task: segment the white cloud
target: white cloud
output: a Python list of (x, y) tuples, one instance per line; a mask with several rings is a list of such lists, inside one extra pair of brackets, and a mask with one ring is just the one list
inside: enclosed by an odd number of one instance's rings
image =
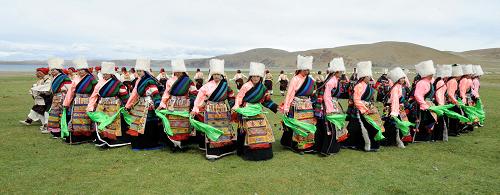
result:
[(500, 13), (497, 9), (500, 5), (498, 1), (435, 1), (369, 1), (365, 0), (343, 1), (315, 0), (317, 1), (281, 0), (268, 1), (264, 0), (244, 1), (217, 0), (209, 1), (198, 0), (184, 1), (156, 1), (112, 0), (102, 1), (92, 0), (86, 1), (26, 0), (14, 1), (0, 0), (0, 27), (0, 60), (43, 59), (52, 55), (60, 55), (69, 58), (83, 54), (89, 58), (133, 58), (137, 56), (150, 56), (157, 59), (186, 58), (196, 58), (236, 52), (257, 47), (270, 47), (288, 50), (299, 50), (392, 40), (412, 42), (443, 50), (453, 50), (457, 51), (481, 48), (500, 46)]

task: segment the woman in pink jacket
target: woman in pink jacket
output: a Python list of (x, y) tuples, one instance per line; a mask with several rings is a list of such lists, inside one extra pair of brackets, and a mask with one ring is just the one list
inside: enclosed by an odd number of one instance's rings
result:
[(209, 81), (200, 88), (196, 97), (191, 114), (203, 122), (224, 132), (215, 140), (211, 140), (203, 133), (197, 133), (200, 149), (205, 151), (205, 157), (209, 160), (215, 160), (227, 155), (234, 154), (237, 148), (236, 144), (237, 134), (230, 122), (230, 109), (234, 104), (234, 94), (227, 81), (224, 76), (224, 60), (214, 59), (210, 59), (210, 66)]
[(397, 146), (400, 148), (405, 148), (405, 146), (403, 138), (406, 136), (403, 131), (396, 126), (395, 120), (408, 121), (404, 108), (404, 104), (407, 100), (405, 88), (406, 76), (402, 69), (399, 67), (393, 69), (388, 73), (388, 77), (393, 84), (390, 88), (388, 96), (383, 99), (384, 105), (386, 109), (384, 126), (385, 130), (384, 134), (385, 140), (381, 143), (385, 146)]
[[(433, 83), (436, 93), (435, 94), (435, 99), (434, 103), (439, 106), (446, 105), (446, 94), (447, 90), (446, 81), (451, 77), (452, 73), (452, 65), (437, 65), (436, 75), (436, 79)], [(437, 122), (434, 128), (431, 140), (436, 141), (440, 140), (443, 141), (448, 141), (448, 128), (446, 123), (447, 117), (443, 115), (437, 118)]]
[(421, 62), (415, 66), (417, 74), (420, 76), (420, 80), (416, 81), (414, 92), (414, 98), (416, 109), (415, 116), (411, 119), (415, 119), (415, 121), (410, 121), (416, 124), (416, 128), (414, 128), (413, 137), (414, 141), (430, 141), (431, 139), (433, 129), (437, 119), (437, 116), (428, 109), (430, 107), (434, 105), (434, 97), (435, 89), (433, 83), (433, 76), (436, 71), (432, 60), (431, 60)]
[(117, 113), (121, 107), (124, 107), (129, 97), (129, 92), (127, 86), (123, 83), (114, 75), (115, 63), (111, 62), (102, 62), (102, 69), (101, 73), (103, 77), (96, 85), (89, 99), (89, 103), (86, 110), (88, 112), (101, 112), (110, 117), (117, 116), (112, 122), (101, 129), (98, 128), (100, 123), (96, 121), (95, 127), (97, 134), (96, 146), (102, 148), (111, 148), (125, 146), (130, 144), (130, 136), (126, 133), (128, 129), (128, 125), (123, 118), (121, 113)]
[[(353, 93), (349, 101), (348, 110), (348, 119), (349, 123), (347, 127), (348, 131), (348, 138), (343, 144), (345, 147), (355, 149), (367, 151), (378, 151), (380, 147), (380, 141), (384, 138), (380, 136), (382, 129), (383, 128), (380, 115), (374, 103), (374, 90), (373, 86), (370, 82), (372, 78), (372, 65), (371, 61), (362, 61), (357, 64), (357, 72), (358, 80), (354, 86)], [(371, 117), (375, 117), (376, 126), (368, 121)]]
[[(317, 99), (315, 106), (315, 115), (317, 118), (317, 125), (316, 123), (317, 130), (315, 134), (315, 151), (324, 156), (340, 152), (340, 142), (347, 138), (347, 131), (344, 126), (337, 126), (328, 120), (326, 116), (344, 114), (344, 111), (337, 98), (340, 96), (341, 87), (340, 78), (345, 71), (345, 68), (343, 58), (334, 58), (329, 64), (328, 72), (329, 72), (324, 82), (316, 89)], [(346, 121), (343, 116), (341, 120)]]
[[(448, 79), (446, 82), (446, 95), (447, 103), (450, 104), (455, 104), (455, 105), (451, 110), (455, 111), (455, 112), (463, 114), (463, 113), (458, 104), (459, 91), (458, 88), (458, 81), (463, 75), (463, 73), (461, 65), (455, 64), (453, 65), (452, 66), (452, 75)], [(460, 132), (460, 123), (458, 119), (448, 118), (445, 119), (447, 120), (448, 134), (450, 136), (459, 136)]]
[[(313, 58), (312, 56), (308, 56), (304, 57), (298, 54), (297, 61), (297, 65), (298, 69), (295, 76), (290, 81), (285, 99), (281, 109), (285, 117), (294, 118), (300, 121), (315, 125), (316, 125), (316, 119), (314, 116), (313, 104), (311, 99), (314, 95), (315, 84), (314, 80), (310, 77), (309, 73), (312, 68)], [(308, 152), (314, 152), (314, 142), (315, 134), (307, 131), (305, 136), (297, 133), (291, 128), (285, 125), (284, 122), (283, 127), (284, 132), (280, 141), (283, 146), (301, 154)]]
[(92, 126), (92, 122), (86, 113), (86, 109), (88, 105), (90, 96), (93, 92), (94, 88), (98, 81), (90, 72), (86, 59), (82, 58), (76, 58), (73, 62), (77, 70), (77, 74), (72, 81), (71, 87), (67, 92), (63, 104), (64, 108), (71, 113), (71, 115), (68, 126), (69, 134), (65, 139), (66, 143), (73, 144), (77, 144), (92, 141), (95, 139), (95, 130)]

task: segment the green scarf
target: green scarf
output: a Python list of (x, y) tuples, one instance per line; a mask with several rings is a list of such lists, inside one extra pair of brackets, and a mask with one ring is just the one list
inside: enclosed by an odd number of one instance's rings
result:
[(194, 127), (197, 130), (202, 132), (206, 134), (209, 139), (216, 142), (223, 133), (223, 131), (209, 125), (201, 122), (194, 119), (190, 116), (188, 111), (181, 111), (159, 110), (155, 110), (155, 114), (162, 120), (164, 128), (165, 133), (170, 136), (173, 136), (173, 133), (171, 129), (169, 121), (166, 116), (167, 115), (173, 115), (182, 117), (187, 118), (189, 118), (190, 125)]
[(397, 128), (400, 129), (403, 134), (403, 136), (405, 136), (409, 135), (410, 132), (409, 127), (411, 126), (415, 126), (415, 124), (408, 121), (403, 121), (398, 118), (393, 116), (392, 119), (395, 121), (396, 125)]
[(316, 127), (315, 125), (300, 121), (294, 118), (290, 118), (288, 117), (282, 116), (282, 119), (285, 125), (292, 129), (293, 131), (303, 137), (305, 137), (309, 134), (305, 131), (307, 131), (314, 134), (316, 131)]
[(374, 138), (376, 140), (374, 141), (379, 141), (385, 139), (385, 138), (382, 133), (381, 127), (378, 125), (376, 123), (371, 117), (367, 115), (363, 115), (366, 121), (371, 125), (377, 130), (378, 130), (378, 131)]
[(432, 106), (428, 108), (430, 110), (435, 113), (439, 116), (446, 115), (447, 117), (457, 119), (461, 121), (459, 122), (467, 122), (470, 120), (462, 115), (451, 110), (448, 110), (454, 106), (454, 104), (448, 104), (446, 105), (436, 106)]
[(62, 138), (66, 137), (70, 135), (68, 128), (67, 121), (67, 116), (66, 118), (67, 113), (66, 112), (66, 108), (63, 108), (63, 109), (60, 121), (61, 137)]
[(122, 114), (126, 123), (130, 125), (133, 121), (134, 120), (132, 116), (126, 111), (124, 107), (121, 107), (115, 114), (111, 116), (111, 117), (106, 114), (103, 112), (97, 112), (99, 111), (93, 112), (87, 112), (87, 114), (92, 121), (99, 123), (98, 128), (100, 130), (106, 129), (104, 128), (109, 125), (121, 114)]
[(247, 117), (255, 116), (259, 114), (263, 113), (262, 110), (263, 109), (261, 104), (259, 103), (257, 104), (247, 104), (245, 107), (236, 109), (235, 111), (240, 114)]
[(467, 115), (468, 121), (471, 122), (475, 121), (475, 119), (479, 119), (480, 123), (482, 119), (483, 122), (484, 120), (484, 111), (482, 111), (479, 107), (469, 106), (465, 105), (459, 98), (459, 104), (462, 109)]
[(333, 123), (337, 130), (341, 130), (345, 125), (345, 120), (347, 116), (347, 114), (330, 114), (332, 115), (327, 115), (326, 118), (329, 122)]

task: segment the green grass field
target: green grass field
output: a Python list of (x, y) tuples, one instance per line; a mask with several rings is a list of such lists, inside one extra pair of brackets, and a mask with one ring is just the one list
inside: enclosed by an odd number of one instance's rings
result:
[[(97, 193), (110, 194), (187, 194), (213, 194), (217, 193), (238, 194), (315, 194), (340, 193), (345, 194), (377, 193), (412, 194), (431, 193), (496, 194), (500, 193), (500, 134), (498, 130), (500, 123), (500, 113), (496, 110), (500, 104), (500, 75), (488, 75), (483, 78), (481, 92), (487, 115), (486, 126), (471, 133), (457, 137), (450, 137), (449, 142), (423, 143), (409, 145), (406, 149), (386, 147), (375, 153), (369, 153), (344, 149), (336, 155), (324, 158), (313, 155), (299, 155), (281, 147), (278, 141), (274, 146), (274, 159), (262, 162), (248, 162), (235, 155), (229, 156), (213, 162), (206, 161), (203, 153), (197, 149), (192, 149), (184, 153), (172, 153), (168, 149), (153, 151), (132, 151), (129, 147), (107, 150), (101, 150), (90, 144), (72, 146), (50, 138), (45, 134), (40, 134), (38, 126), (22, 126), (17, 121), (24, 119), (32, 105), (32, 99), (27, 93), (34, 80), (31, 76), (1, 74), (0, 79), (0, 159), (0, 194), (93, 194)], [(274, 99), (277, 103), (281, 103), (282, 99), (276, 84)], [(278, 124), (278, 115), (268, 114), (272, 124)], [(278, 125), (275, 129), (277, 141), (282, 136)]]

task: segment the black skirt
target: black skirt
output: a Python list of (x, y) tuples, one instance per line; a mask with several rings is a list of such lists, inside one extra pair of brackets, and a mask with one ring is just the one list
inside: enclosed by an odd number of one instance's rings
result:
[[(451, 136), (459, 136), (461, 127), (460, 121), (457, 119), (456, 119), (445, 117), (447, 123), (448, 131), (448, 135)], [(451, 110), (460, 114), (461, 113), (462, 113), (461, 109), (457, 106), (454, 106)]]
[(160, 140), (165, 140), (165, 138), (166, 134), (164, 133), (160, 124), (159, 118), (155, 115), (154, 111), (149, 110), (151, 111), (148, 111), (148, 116), (146, 122), (144, 133), (145, 134), (140, 134), (137, 136), (131, 136), (131, 145), (133, 150), (152, 150), (161, 148)]
[(317, 130), (315, 133), (315, 150), (319, 153), (326, 156), (331, 154), (338, 153), (340, 150), (340, 143), (337, 142), (336, 135), (336, 130), (334, 125), (324, 119), (317, 119), (317, 125), (316, 123)]
[[(375, 137), (379, 130), (376, 129), (367, 122), (361, 114), (360, 118), (353, 117), (349, 117), (349, 123), (347, 127), (349, 135), (345, 142), (343, 142), (343, 146), (345, 147), (362, 150), (369, 151), (377, 151), (380, 147), (380, 141), (375, 141)], [(361, 121), (366, 130), (367, 135), (363, 132), (362, 127), (360, 121)], [(367, 140), (366, 142), (364, 136), (367, 136)], [(368, 149), (364, 147), (370, 146)]]
[(415, 142), (416, 141), (431, 141), (433, 132), (433, 129), (436, 122), (429, 110), (419, 110), (418, 114), (417, 119), (420, 119), (420, 124), (416, 124), (418, 125), (418, 132), (414, 131), (413, 134)]
[(430, 138), (434, 141), (447, 141), (448, 139), (448, 132), (447, 127), (445, 122), (447, 117), (441, 116), (437, 118), (437, 123), (436, 123), (432, 132), (432, 138)]
[(403, 138), (403, 133), (396, 126), (394, 119), (390, 118), (386, 118), (384, 124), (385, 133), (384, 131), (382, 135), (386, 138), (382, 141), (381, 140), (381, 145), (386, 146), (397, 146), (402, 147), (408, 143), (409, 142), (405, 142), (401, 139)]

